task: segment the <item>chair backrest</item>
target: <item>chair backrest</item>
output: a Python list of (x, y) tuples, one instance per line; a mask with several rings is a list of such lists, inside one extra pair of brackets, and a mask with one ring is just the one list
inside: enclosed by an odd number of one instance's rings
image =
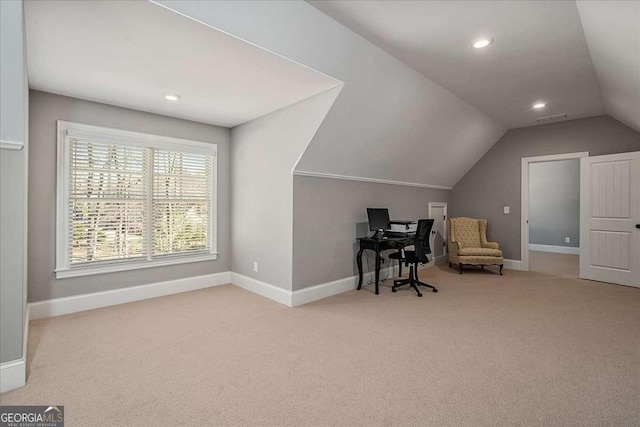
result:
[(431, 253), (429, 241), (434, 219), (420, 219), (418, 222), (414, 243), (415, 251), (416, 256), (421, 263), (425, 263), (429, 261), (427, 255)]
[(477, 248), (482, 247), (481, 240), (480, 220), (474, 218), (462, 217), (457, 218), (450, 218), (450, 230), (451, 240), (457, 242), (460, 248)]

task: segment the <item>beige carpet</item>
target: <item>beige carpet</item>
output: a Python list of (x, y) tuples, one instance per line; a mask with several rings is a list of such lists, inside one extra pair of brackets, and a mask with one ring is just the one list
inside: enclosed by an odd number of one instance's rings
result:
[(532, 271), (555, 275), (565, 277), (579, 277), (579, 256), (577, 255), (553, 253), (534, 251), (530, 251), (530, 262), (529, 269)]
[(64, 404), (68, 426), (344, 425), (517, 426), (631, 426), (640, 423), (640, 289), (540, 274), (509, 271), (502, 278), (490, 271), (468, 271), (462, 276), (444, 266), (420, 271), (421, 279), (437, 285), (441, 292), (418, 298), (407, 290), (392, 294), (386, 284), (380, 296), (373, 295), (370, 287), (291, 309), (232, 286), (223, 286), (30, 323), (29, 380), (24, 388), (0, 396), (0, 404)]

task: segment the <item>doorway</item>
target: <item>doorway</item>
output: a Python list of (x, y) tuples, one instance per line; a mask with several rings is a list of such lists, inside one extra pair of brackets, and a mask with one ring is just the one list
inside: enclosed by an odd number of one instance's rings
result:
[(522, 158), (522, 180), (521, 269), (525, 271), (531, 270), (547, 274), (579, 277), (580, 229), (580, 158), (589, 156), (586, 152)]
[(428, 202), (428, 217), (434, 219), (434, 222), (430, 238), (430, 245), (432, 249), (433, 263), (444, 259), (447, 252), (446, 244), (447, 240), (446, 236), (447, 234), (446, 226), (447, 210), (447, 203), (443, 202)]

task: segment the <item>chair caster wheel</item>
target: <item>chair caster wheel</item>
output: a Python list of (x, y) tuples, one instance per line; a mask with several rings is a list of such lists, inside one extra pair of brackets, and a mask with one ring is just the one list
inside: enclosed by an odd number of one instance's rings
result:
[(437, 289), (433, 289), (434, 294), (435, 293), (439, 291)]
[(397, 290), (392, 288), (392, 292), (394, 292), (395, 294), (396, 291)]
[(422, 294), (420, 293), (417, 294), (418, 297), (422, 297)]

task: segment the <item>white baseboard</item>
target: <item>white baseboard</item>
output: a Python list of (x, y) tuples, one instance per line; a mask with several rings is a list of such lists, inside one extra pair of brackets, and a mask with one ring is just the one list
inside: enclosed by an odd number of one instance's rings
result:
[(19, 388), (24, 386), (26, 382), (26, 364), (24, 359), (18, 360), (0, 364), (0, 393), (2, 393)]
[[(352, 276), (294, 291), (287, 290), (235, 272), (218, 273), (138, 286), (35, 302), (28, 304), (28, 320), (33, 320), (63, 315), (168, 295), (230, 283), (289, 307), (297, 306), (355, 289), (358, 277), (357, 275)], [(390, 278), (395, 274), (397, 266), (390, 266), (381, 270), (381, 275)], [(426, 268), (446, 262), (446, 256), (442, 256), (419, 268)]]
[(29, 305), (30, 318), (32, 320), (62, 315), (136, 301), (163, 296), (215, 286), (231, 282), (229, 272), (218, 273), (137, 286), (87, 294), (31, 303)]
[(292, 292), (292, 306), (294, 307), (302, 305), (352, 290), (356, 289), (359, 276), (355, 275), (333, 281), (308, 287), (298, 290)]
[(530, 244), (529, 245), (529, 250), (532, 251), (548, 252), (555, 253), (570, 254), (575, 255), (579, 255), (580, 251), (580, 247), (553, 246), (555, 245)]
[(230, 281), (231, 283), (244, 289), (262, 296), (284, 305), (291, 307), (292, 306), (291, 297), (292, 292), (288, 290), (258, 280), (235, 272), (230, 272)]
[(520, 260), (516, 260), (504, 259), (504, 268), (508, 269), (515, 270), (523, 271), (522, 265), (522, 261)]

